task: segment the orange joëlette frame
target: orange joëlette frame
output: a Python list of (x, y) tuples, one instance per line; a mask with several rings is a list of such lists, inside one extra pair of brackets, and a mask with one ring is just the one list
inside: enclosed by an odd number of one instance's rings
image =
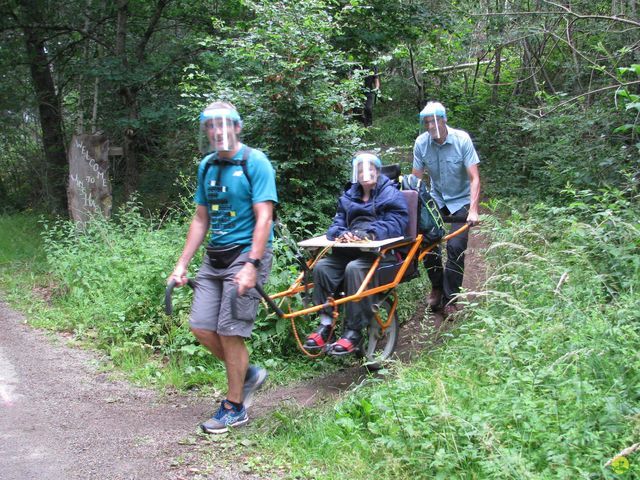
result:
[[(340, 305), (353, 301), (357, 302), (365, 297), (394, 289), (401, 281), (408, 267), (417, 255), (420, 262), (425, 256), (439, 244), (462, 233), (468, 229), (470, 225), (466, 224), (440, 240), (421, 249), (423, 236), (419, 233), (414, 240), (404, 239), (386, 246), (380, 250), (376, 259), (371, 266), (360, 288), (352, 295), (329, 301), (321, 305), (317, 305), (283, 314), (282, 318), (292, 319), (296, 317), (306, 315), (317, 312), (325, 308), (331, 308), (335, 309)], [(367, 288), (379, 265), (381, 259), (387, 251), (408, 245), (412, 245), (403, 262), (392, 282), (372, 288)], [(271, 300), (290, 297), (313, 287), (313, 284), (301, 285), (304, 276), (302, 272), (288, 289), (270, 296)], [(316, 257), (307, 263), (310, 270), (322, 256), (328, 251), (330, 247), (326, 247)], [(394, 298), (391, 314), (388, 318), (393, 318), (398, 298)], [(387, 326), (380, 324), (383, 329)]]

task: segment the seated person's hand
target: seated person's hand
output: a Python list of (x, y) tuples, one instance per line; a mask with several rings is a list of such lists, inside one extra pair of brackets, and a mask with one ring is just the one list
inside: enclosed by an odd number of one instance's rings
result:
[(371, 241), (375, 239), (375, 235), (373, 233), (369, 233), (365, 231), (361, 230), (355, 230), (351, 233), (360, 240), (367, 240)]
[(374, 235), (360, 230), (352, 231), (347, 231), (340, 236), (337, 240), (341, 243), (356, 242), (366, 240), (374, 240)]
[(357, 240), (357, 239), (350, 231), (346, 231), (338, 237), (337, 240), (340, 243), (347, 243), (352, 242)]

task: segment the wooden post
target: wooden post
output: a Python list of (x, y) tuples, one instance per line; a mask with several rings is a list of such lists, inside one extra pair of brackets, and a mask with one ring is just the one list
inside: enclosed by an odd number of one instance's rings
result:
[(67, 190), (68, 206), (71, 218), (77, 223), (81, 230), (91, 218), (97, 215), (109, 218), (111, 214), (112, 201), (111, 186), (108, 173), (109, 169), (108, 153), (109, 149), (109, 141), (105, 136), (84, 134), (73, 136), (69, 150), (69, 181)]

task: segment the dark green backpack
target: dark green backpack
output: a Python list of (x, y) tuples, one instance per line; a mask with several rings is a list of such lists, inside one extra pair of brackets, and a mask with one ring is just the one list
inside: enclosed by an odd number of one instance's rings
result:
[(401, 190), (414, 190), (418, 192), (418, 206), (418, 230), (423, 236), (423, 241), (428, 244), (436, 243), (443, 238), (446, 233), (442, 219), (437, 204), (428, 192), (425, 182), (412, 175), (400, 176), (400, 186)]

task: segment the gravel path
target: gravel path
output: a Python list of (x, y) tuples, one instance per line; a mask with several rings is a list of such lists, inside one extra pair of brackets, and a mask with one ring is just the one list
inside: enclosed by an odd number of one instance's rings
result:
[[(0, 303), (0, 476), (3, 480), (120, 479), (169, 479), (190, 478), (202, 468), (193, 457), (195, 453), (193, 443), (198, 423), (212, 411), (211, 403), (204, 400), (180, 395), (160, 397), (153, 391), (134, 387), (124, 381), (114, 381), (96, 370), (97, 361), (92, 353), (62, 345), (61, 337), (45, 334), (26, 325), (24, 317)], [(208, 478), (239, 479), (238, 475), (227, 466), (221, 466)]]

